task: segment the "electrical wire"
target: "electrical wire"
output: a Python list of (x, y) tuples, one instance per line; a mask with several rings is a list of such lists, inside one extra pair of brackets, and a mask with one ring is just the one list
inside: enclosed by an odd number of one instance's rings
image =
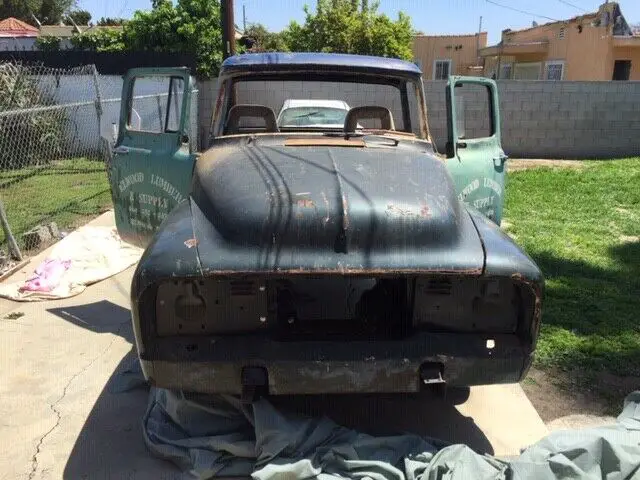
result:
[(522, 10), (509, 6), (496, 2), (493, 0), (485, 0), (486, 2), (494, 5), (497, 6), (520, 13), (534, 17), (541, 18), (543, 18), (552, 21), (559, 21), (559, 20), (549, 17)]
[(561, 3), (576, 9), (581, 10), (584, 12), (589, 12), (585, 8), (575, 5), (565, 0), (557, 0)]

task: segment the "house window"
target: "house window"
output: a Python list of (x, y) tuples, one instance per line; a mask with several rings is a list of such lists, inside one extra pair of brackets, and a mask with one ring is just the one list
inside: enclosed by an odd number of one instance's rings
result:
[(546, 67), (545, 80), (553, 80), (558, 81), (563, 80), (564, 74), (564, 61), (551, 61), (546, 63)]
[(513, 80), (539, 80), (540, 78), (541, 62), (536, 62), (534, 63), (516, 63), (513, 68)]
[(504, 64), (502, 65), (501, 66), (500, 79), (511, 79), (512, 75), (512, 65), (510, 64)]
[(615, 60), (612, 80), (617, 81), (627, 81), (630, 79), (630, 75), (632, 64), (630, 60)]
[(448, 78), (451, 73), (451, 59), (446, 59), (444, 60), (435, 60), (433, 70), (433, 80), (444, 80), (448, 79)]
[(565, 27), (561, 27), (558, 34), (559, 39), (564, 39), (565, 37), (566, 32), (566, 28)]

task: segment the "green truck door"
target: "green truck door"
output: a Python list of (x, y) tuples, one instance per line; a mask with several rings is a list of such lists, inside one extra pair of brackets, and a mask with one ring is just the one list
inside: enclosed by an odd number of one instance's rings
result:
[(501, 148), (499, 104), (497, 86), (495, 82), (487, 78), (451, 76), (448, 81), (446, 93), (447, 101), (448, 132), (447, 151), (447, 165), (452, 176), (460, 199), (478, 210), (499, 225), (501, 221), (504, 202), (506, 156)]
[(130, 70), (124, 80), (118, 133), (109, 170), (116, 223), (119, 234), (125, 241), (143, 247), (147, 245), (155, 232), (171, 210), (187, 199), (195, 158), (189, 133), (192, 79), (187, 68), (146, 68)]

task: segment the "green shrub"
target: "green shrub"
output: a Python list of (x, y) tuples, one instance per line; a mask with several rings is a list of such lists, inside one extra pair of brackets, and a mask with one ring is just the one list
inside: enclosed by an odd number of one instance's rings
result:
[(0, 65), (0, 170), (20, 168), (27, 166), (46, 164), (62, 156), (64, 145), (64, 134), (67, 120), (64, 110), (56, 108), (47, 108), (55, 105), (54, 98), (38, 89), (37, 75), (33, 75), (32, 69), (21, 65), (7, 63)]

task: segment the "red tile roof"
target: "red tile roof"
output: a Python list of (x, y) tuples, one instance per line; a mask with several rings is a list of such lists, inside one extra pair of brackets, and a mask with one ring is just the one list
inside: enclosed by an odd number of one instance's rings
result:
[(24, 22), (12, 17), (10, 17), (0, 21), (0, 36), (19, 37), (33, 37), (38, 36), (39, 31), (38, 28), (32, 26)]

